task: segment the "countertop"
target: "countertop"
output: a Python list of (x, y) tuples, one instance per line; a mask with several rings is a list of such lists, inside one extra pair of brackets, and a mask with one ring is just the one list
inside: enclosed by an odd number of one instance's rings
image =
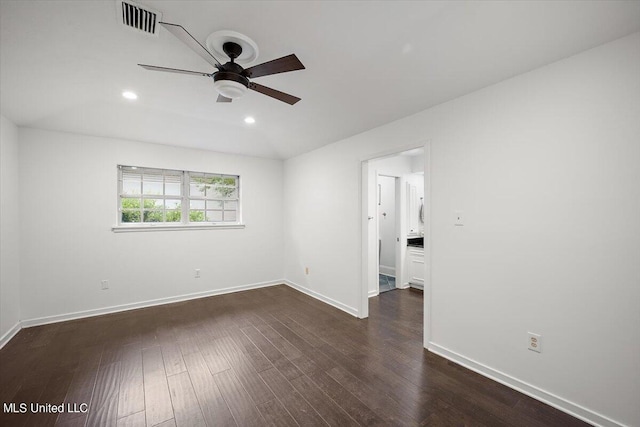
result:
[(407, 246), (410, 247), (416, 247), (423, 248), (424, 246), (424, 237), (408, 237), (407, 242)]

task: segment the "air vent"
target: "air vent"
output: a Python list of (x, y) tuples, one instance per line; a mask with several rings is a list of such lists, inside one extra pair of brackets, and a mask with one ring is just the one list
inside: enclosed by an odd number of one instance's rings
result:
[(159, 27), (158, 23), (161, 19), (161, 13), (149, 8), (130, 1), (118, 0), (116, 2), (118, 18), (123, 25), (146, 34), (157, 35)]

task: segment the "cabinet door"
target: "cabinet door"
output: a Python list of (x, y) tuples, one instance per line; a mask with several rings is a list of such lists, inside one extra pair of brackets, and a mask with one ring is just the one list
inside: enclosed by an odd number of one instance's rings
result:
[(407, 206), (407, 212), (408, 234), (411, 235), (419, 235), (419, 210), (417, 194), (417, 187), (407, 182)]
[(415, 250), (409, 250), (409, 282), (415, 284), (424, 285), (424, 277), (425, 273), (424, 270), (425, 268), (423, 252)]

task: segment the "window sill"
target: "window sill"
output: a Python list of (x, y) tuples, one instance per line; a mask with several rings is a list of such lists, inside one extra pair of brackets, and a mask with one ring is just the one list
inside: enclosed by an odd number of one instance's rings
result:
[(111, 230), (115, 233), (132, 232), (170, 231), (189, 230), (202, 230), (225, 229), (245, 229), (245, 224), (208, 224), (204, 225), (200, 224), (194, 225), (186, 225), (182, 224), (180, 225), (125, 225), (113, 226)]

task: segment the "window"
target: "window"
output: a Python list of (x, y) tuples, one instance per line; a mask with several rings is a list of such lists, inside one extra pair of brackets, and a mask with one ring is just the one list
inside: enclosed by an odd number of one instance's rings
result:
[(199, 225), (210, 226), (240, 225), (239, 176), (174, 170), (145, 168), (119, 165), (118, 170), (118, 225), (122, 227), (141, 227), (164, 226), (170, 227)]

